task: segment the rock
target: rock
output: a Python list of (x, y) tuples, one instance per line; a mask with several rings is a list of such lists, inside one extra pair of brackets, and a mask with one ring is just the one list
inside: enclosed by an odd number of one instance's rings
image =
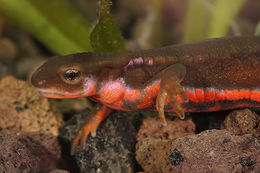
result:
[(221, 128), (224, 129), (226, 129), (231, 132), (238, 135), (248, 134), (252, 134), (255, 137), (259, 139), (260, 139), (260, 116), (248, 109), (243, 109), (245, 110), (237, 110), (230, 113), (226, 118), (222, 124)]
[(144, 138), (153, 137), (159, 138), (162, 139), (174, 139), (185, 136), (186, 135), (194, 134), (195, 132), (195, 125), (192, 121), (191, 118), (188, 118), (184, 120), (176, 119), (174, 121), (170, 120), (167, 119), (167, 126), (163, 126), (161, 121), (160, 119), (152, 118), (146, 118), (145, 120), (144, 118), (142, 125), (139, 130), (136, 139), (137, 137), (137, 141), (140, 141), (144, 139)]
[[(129, 113), (125, 113), (116, 111), (110, 115), (102, 122), (98, 128), (97, 133), (95, 137), (88, 136), (85, 148), (83, 150), (79, 147), (76, 148), (74, 157), (81, 172), (87, 173), (106, 172), (119, 172), (130, 173), (134, 172), (134, 165), (135, 161), (134, 156), (135, 143), (136, 143), (135, 139), (136, 131), (134, 127), (128, 119)], [(80, 114), (75, 115), (68, 121), (65, 124), (60, 130), (60, 138), (63, 139), (64, 143), (71, 143), (81, 125), (84, 121), (85, 117), (91, 112), (86, 110)], [(130, 113), (133, 114), (138, 114), (136, 113)]]
[[(41, 173), (42, 172), (47, 172), (51, 170), (55, 167), (57, 161), (60, 157), (61, 152), (58, 143), (57, 137), (51, 135), (47, 135), (36, 133), (17, 133), (10, 131), (0, 131), (0, 172), (21, 172), (26, 173), (37, 172)], [(47, 143), (52, 145), (46, 145)]]
[(216, 173), (231, 172), (257, 172), (260, 168), (260, 141), (253, 137), (252, 135), (248, 134), (241, 136), (234, 135), (226, 130), (208, 130), (210, 131), (205, 131), (197, 135), (191, 135), (173, 140), (164, 140), (149, 138), (139, 142), (137, 146), (136, 157), (137, 160), (144, 170), (146, 172), (160, 173), (162, 172), (166, 173), (181, 172), (195, 172), (193, 173), (202, 172), (212, 172)]
[(51, 134), (57, 137), (58, 133), (58, 128), (62, 125), (61, 119), (58, 120), (59, 115), (61, 117), (60, 113), (54, 111), (51, 106), (47, 99), (39, 95), (35, 88), (34, 88), (24, 81), (16, 79), (10, 76), (5, 78), (0, 81), (0, 116), (0, 129), (7, 129), (22, 132), (40, 132), (44, 134)]

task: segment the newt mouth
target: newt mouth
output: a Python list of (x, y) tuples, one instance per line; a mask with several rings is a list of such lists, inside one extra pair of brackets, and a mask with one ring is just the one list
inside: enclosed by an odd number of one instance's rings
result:
[(38, 89), (38, 92), (43, 96), (47, 98), (61, 99), (68, 98), (72, 98), (85, 97), (85, 96), (79, 93), (66, 93), (51, 91), (42, 89)]

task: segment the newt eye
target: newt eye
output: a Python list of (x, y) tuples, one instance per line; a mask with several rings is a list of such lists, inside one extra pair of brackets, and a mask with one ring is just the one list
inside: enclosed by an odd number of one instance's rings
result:
[(74, 68), (68, 68), (64, 70), (63, 74), (63, 78), (65, 82), (73, 83), (77, 83), (80, 79), (81, 77), (81, 73), (78, 69)]

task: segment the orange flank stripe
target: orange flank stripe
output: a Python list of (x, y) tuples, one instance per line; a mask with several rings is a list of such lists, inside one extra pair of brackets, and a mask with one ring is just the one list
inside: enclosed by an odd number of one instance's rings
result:
[[(160, 89), (160, 83), (159, 81), (150, 85), (143, 89), (132, 89), (124, 86), (123, 82), (117, 81), (110, 82), (106, 82), (97, 94), (99, 96), (93, 96), (90, 98), (101, 102), (108, 107), (124, 111), (130, 111), (133, 109), (124, 105), (124, 101), (129, 104), (134, 104), (135, 108), (140, 109), (144, 109), (150, 106), (154, 106), (157, 95), (158, 96)], [(199, 107), (197, 110), (196, 106), (190, 108), (189, 101), (194, 103), (201, 104), (207, 104), (208, 102), (212, 102), (202, 110), (206, 111), (215, 111), (223, 109), (227, 109), (227, 105), (223, 107), (216, 102), (226, 101), (235, 101), (242, 100), (247, 99), (249, 102), (249, 99), (256, 102), (260, 102), (260, 90), (236, 89), (229, 89), (221, 90), (223, 89), (205, 88), (184, 88), (184, 92), (188, 98), (188, 102), (183, 105), (188, 105), (189, 109), (183, 109), (187, 112), (192, 112), (199, 111)], [(249, 104), (242, 104), (234, 105), (234, 102), (232, 107), (229, 107), (229, 109), (254, 106)], [(179, 95), (177, 95), (177, 99), (179, 103), (183, 104), (183, 101)], [(166, 98), (165, 105), (170, 104), (169, 98)], [(156, 60), (160, 59), (159, 56)], [(175, 111), (173, 110), (167, 110), (170, 111)]]
[(198, 103), (198, 99), (197, 101), (196, 96), (194, 92), (190, 92), (186, 90), (183, 91), (185, 92), (187, 97), (189, 101), (193, 102)]
[(227, 99), (227, 97), (231, 97), (233, 96), (229, 96), (229, 90), (225, 89), (224, 91), (225, 95), (225, 100), (232, 100), (232, 99), (228, 98), (230, 99)]
[(255, 101), (260, 102), (260, 91), (252, 91), (250, 97), (251, 100)]
[(195, 91), (196, 97), (199, 103), (200, 102), (204, 102), (204, 91), (201, 89), (196, 89)]
[[(246, 89), (236, 90), (238, 89), (228, 90), (229, 89), (223, 90), (205, 89), (205, 91), (202, 89), (184, 89), (184, 91), (190, 102), (199, 103), (215, 101), (222, 101), (226, 100), (231, 101), (236, 100), (249, 99), (255, 101), (260, 102), (260, 91), (256, 90), (252, 91)], [(182, 103), (182, 100), (177, 96), (178, 101)]]
[(211, 91), (205, 91), (204, 94), (205, 102), (207, 102), (214, 101), (215, 97), (215, 91), (209, 90)]
[(242, 89), (244, 90), (240, 90), (239, 93), (240, 100), (241, 99), (249, 99), (250, 97), (250, 91), (248, 90)]
[(240, 98), (239, 91), (237, 90), (232, 90), (233, 96), (233, 100), (239, 100)]
[(225, 90), (226, 98), (226, 99), (230, 101), (234, 100), (238, 100), (239, 98), (239, 91), (237, 90)]
[(225, 93), (221, 91), (222, 92), (216, 92), (215, 95), (215, 101), (222, 101), (226, 99)]

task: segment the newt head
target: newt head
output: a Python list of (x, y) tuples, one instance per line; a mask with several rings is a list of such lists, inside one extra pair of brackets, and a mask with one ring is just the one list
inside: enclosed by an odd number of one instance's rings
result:
[(76, 54), (74, 55), (62, 56), (58, 56), (53, 58), (46, 62), (37, 69), (33, 73), (30, 80), (33, 86), (37, 88), (40, 93), (44, 96), (50, 98), (70, 98), (83, 97), (90, 96), (95, 94), (96, 82), (95, 77), (91, 74), (91, 70), (87, 68), (92, 65), (84, 63), (87, 58), (82, 55), (84, 54)]

